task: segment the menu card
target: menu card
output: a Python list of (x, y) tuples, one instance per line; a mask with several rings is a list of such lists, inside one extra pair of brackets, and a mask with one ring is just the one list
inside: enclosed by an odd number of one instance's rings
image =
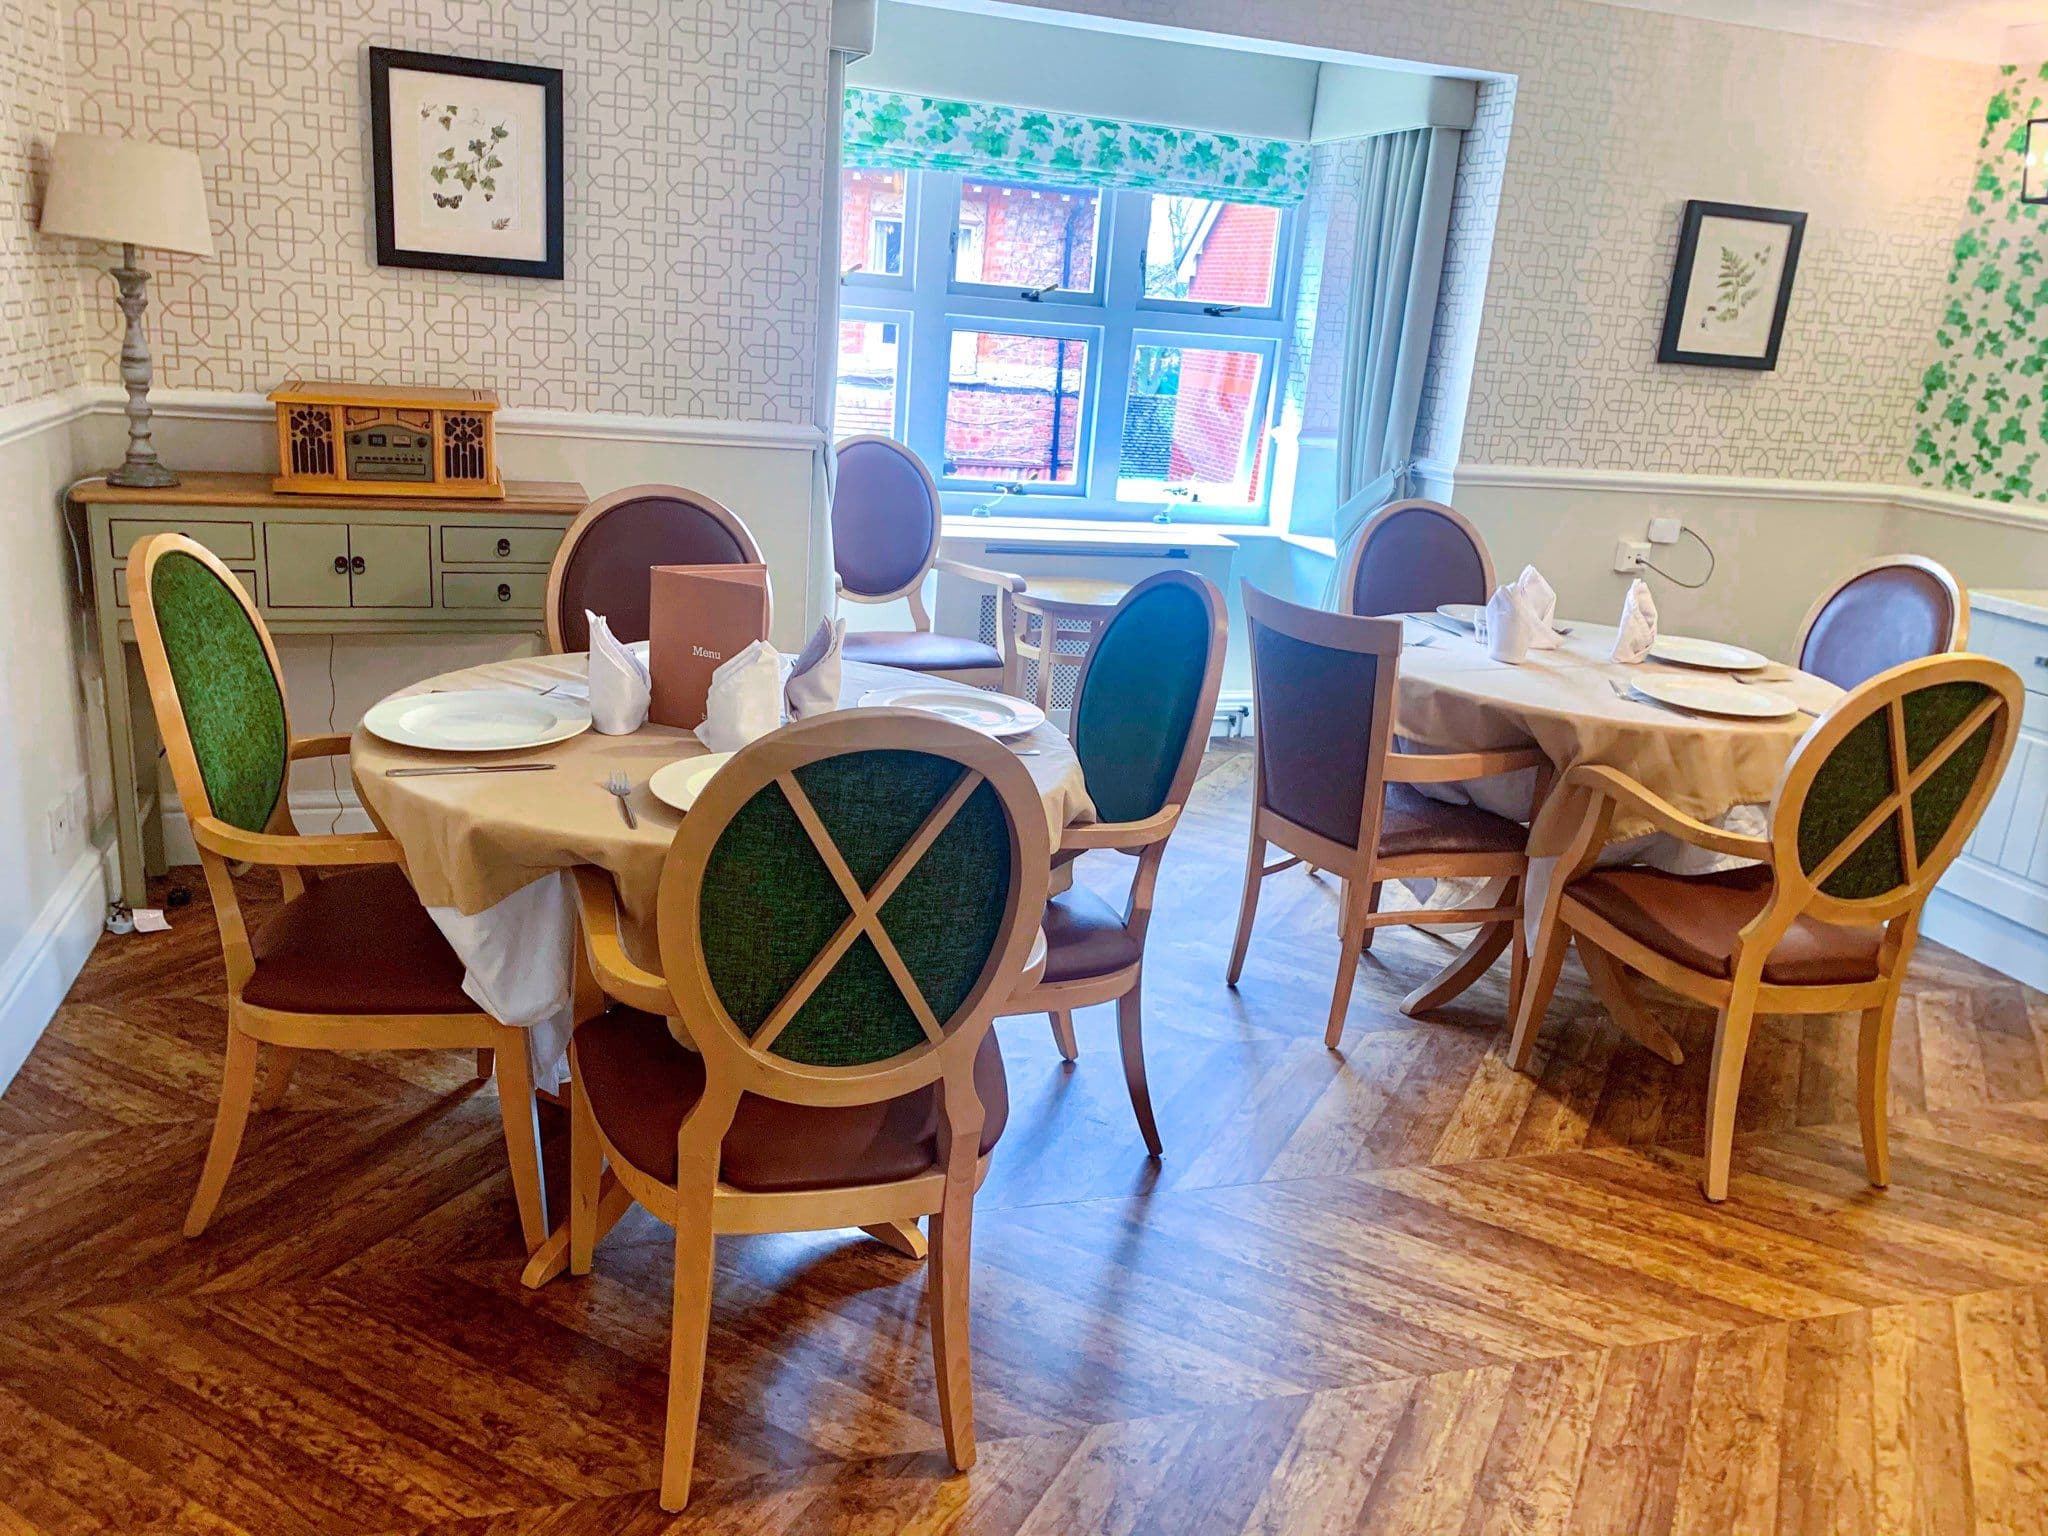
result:
[(654, 566), (650, 573), (650, 651), (651, 695), (648, 719), (657, 724), (694, 729), (704, 721), (711, 674), (726, 660), (767, 636), (769, 621), (768, 573), (763, 564)]

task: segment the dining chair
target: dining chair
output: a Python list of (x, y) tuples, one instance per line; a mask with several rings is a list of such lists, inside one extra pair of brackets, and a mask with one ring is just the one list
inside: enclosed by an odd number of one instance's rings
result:
[(549, 650), (558, 654), (588, 649), (586, 610), (603, 615), (613, 635), (624, 644), (649, 638), (650, 569), (659, 565), (763, 563), (755, 537), (738, 516), (708, 495), (676, 486), (644, 484), (615, 491), (592, 502), (568, 527), (551, 564), (544, 602), (544, 620)]
[(1494, 569), (1483, 539), (1470, 521), (1450, 506), (1421, 498), (1392, 502), (1371, 516), (1356, 539), (1339, 585), (1340, 612), (1350, 615), (1371, 616), (1431, 611), (1446, 603), (1486, 604), (1495, 586)]
[[(183, 1226), (187, 1238), (202, 1234), (219, 1204), (255, 1100), (266, 1110), (282, 1103), (298, 1051), (475, 1048), (481, 1077), (495, 1064), (503, 1129), (522, 1234), (531, 1253), (548, 1233), (526, 1032), (484, 1014), (463, 991), (464, 967), (408, 884), (398, 843), (385, 833), (304, 835), (295, 828), (287, 793), (291, 762), (348, 753), (348, 734), (293, 738), (275, 646), (253, 602), (228, 569), (205, 546), (166, 532), (142, 539), (128, 556), (129, 609), (162, 741), (213, 901), (228, 981), (226, 1055), (215, 1123), (198, 1187)], [(285, 904), (250, 932), (230, 866), (242, 863), (278, 868)], [(260, 1044), (273, 1049), (261, 1099), (254, 1091)]]
[[(1534, 803), (1541, 804), (1551, 769), (1535, 747), (1429, 754), (1391, 750), (1403, 630), (1400, 620), (1338, 614), (1297, 606), (1245, 583), (1241, 591), (1250, 631), (1254, 700), (1254, 792), (1250, 839), (1238, 924), (1226, 978), (1234, 989), (1243, 971), (1264, 878), (1305, 862), (1342, 878), (1339, 969), (1324, 1039), (1333, 1050), (1341, 1041), (1359, 957), (1374, 929), (1385, 926), (1481, 925), (1466, 947), (1400, 1005), (1412, 1017), (1439, 1006), (1467, 990), (1506, 948), (1510, 954), (1510, 1017), (1522, 986), (1525, 952), (1520, 926), (1527, 867), (1525, 827), (1472, 805), (1443, 803), (1415, 787), (1534, 770)], [(1412, 878), (1505, 880), (1498, 897), (1485, 906), (1380, 912), (1377, 905), (1382, 882)], [(1265, 861), (1269, 842), (1289, 856), (1269, 866)]]
[(1071, 1062), (1079, 1055), (1071, 1017), (1077, 1008), (1115, 1001), (1124, 1076), (1143, 1140), (1154, 1158), (1162, 1151), (1145, 1071), (1141, 1010), (1144, 953), (1161, 861), (1189, 795), (1213, 726), (1228, 634), (1221, 592), (1202, 575), (1173, 569), (1134, 584), (1109, 617), (1083, 662), (1070, 717), (1070, 735), (1098, 820), (1065, 828), (1054, 861), (1070, 865), (1091, 849), (1115, 849), (1137, 860), (1122, 912), (1088, 889), (1073, 885), (1048, 900), (1043, 923), (1048, 955), (1042, 981), (1003, 1009), (1006, 1015), (1047, 1013), (1060, 1054)]
[[(1860, 1014), (1857, 1099), (1867, 1174), (1875, 1186), (1888, 1183), (1887, 1079), (1893, 1019), (1926, 899), (1975, 826), (2014, 747), (2023, 694), (2015, 672), (1977, 655), (1945, 655), (1906, 662), (1862, 683), (1809, 728), (1786, 765), (1773, 801), (1767, 836), (1746, 836), (1700, 823), (1611, 766), (1581, 765), (1567, 774), (1560, 791), (1591, 797), (1592, 808), (1550, 883), (1511, 1046), (1511, 1063), (1525, 1072), (1567, 946), (1575, 942), (1595, 984), (1624, 966), (1718, 1012), (1708, 1086), (1702, 1187), (1711, 1202), (1727, 1196), (1736, 1108), (1755, 1013)], [(1686, 843), (1754, 864), (1725, 874), (1685, 877), (1645, 868), (1595, 868), (1617, 809)], [(1612, 1009), (1619, 992), (1600, 986)]]
[(674, 1299), (661, 1505), (680, 1510), (689, 1492), (704, 1371), (717, 1235), (862, 1227), (907, 1252), (922, 1246), (914, 1223), (929, 1215), (929, 1306), (944, 1444), (955, 1468), (969, 1468), (975, 1455), (968, 1333), (970, 1240), (974, 1196), (1009, 1113), (994, 1016), (1044, 956), (1038, 941), (1048, 874), (1048, 833), (1041, 795), (1010, 747), (970, 729), (907, 710), (850, 710), (798, 722), (743, 748), (704, 788), (667, 852), (655, 908), (660, 974), (627, 957), (611, 882), (594, 869), (577, 872), (585, 954), (597, 986), (616, 1003), (579, 1024), (572, 1039), (570, 1272), (588, 1273), (596, 1240), (636, 1202), (674, 1226)]
[(874, 605), (902, 599), (907, 603), (914, 628), (907, 631), (848, 631), (843, 642), (844, 657), (979, 685), (1004, 684), (1006, 658), (999, 646), (971, 638), (935, 633), (922, 597), (925, 578), (934, 571), (993, 588), (997, 597), (994, 632), (999, 640), (1012, 632), (1011, 598), (1025, 588), (1020, 577), (941, 557), (942, 515), (938, 489), (923, 461), (905, 445), (885, 436), (865, 435), (847, 438), (836, 447), (837, 471), (831, 514), (836, 590), (841, 600)]
[(1969, 630), (1969, 605), (1966, 591), (1943, 565), (1922, 555), (1892, 555), (1861, 565), (1822, 596), (1805, 617), (1795, 647), (1798, 668), (1849, 689), (1906, 661), (1965, 649)]

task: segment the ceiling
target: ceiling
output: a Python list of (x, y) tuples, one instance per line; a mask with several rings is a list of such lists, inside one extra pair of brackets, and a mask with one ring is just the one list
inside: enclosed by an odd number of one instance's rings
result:
[(1845, 40), (1979, 62), (2032, 62), (2048, 57), (2048, 0), (1597, 0), (1607, 4)]

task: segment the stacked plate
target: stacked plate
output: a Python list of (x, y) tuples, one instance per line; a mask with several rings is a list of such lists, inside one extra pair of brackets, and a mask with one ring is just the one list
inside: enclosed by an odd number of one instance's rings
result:
[(1696, 675), (1646, 675), (1630, 679), (1633, 691), (1656, 702), (1691, 712), (1740, 719), (1779, 719), (1799, 713), (1798, 706), (1779, 692), (1719, 674), (1759, 672), (1771, 666), (1768, 658), (1752, 650), (1727, 643), (1661, 634), (1650, 648), (1649, 658), (1692, 670)]

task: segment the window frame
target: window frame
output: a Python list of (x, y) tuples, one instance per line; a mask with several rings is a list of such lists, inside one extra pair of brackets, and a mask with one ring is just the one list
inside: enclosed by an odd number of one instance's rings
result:
[[(1139, 347), (1165, 347), (1182, 351), (1216, 351), (1255, 355), (1260, 363), (1259, 387), (1253, 396), (1240, 452), (1240, 463), (1246, 463), (1256, 457), (1257, 445), (1267, 429), (1267, 415), (1271, 407), (1274, 377), (1283, 351), (1279, 339), (1236, 336), (1195, 336), (1182, 329), (1139, 328), (1133, 331), (1131, 348), (1134, 360)], [(1118, 497), (1128, 504), (1173, 506), (1176, 510), (1227, 506), (1232, 510), (1261, 507), (1265, 499), (1264, 493), (1258, 500), (1239, 502), (1198, 502), (1168, 496), (1160, 502)], [(1121, 486), (1122, 437), (1120, 433), (1115, 478)], [(1128, 409), (1130, 369), (1125, 370), (1125, 413)]]
[[(860, 323), (893, 324), (899, 327), (895, 381), (892, 392), (892, 420), (890, 436), (900, 442), (905, 441), (908, 423), (907, 364), (910, 356), (915, 317), (911, 310), (862, 304), (841, 305), (836, 324)], [(835, 400), (838, 387), (838, 359), (835, 343)]]
[[(892, 293), (902, 293), (912, 289), (915, 280), (917, 247), (921, 225), (920, 212), (922, 171), (906, 169), (901, 171), (905, 183), (901, 241), (902, 245), (901, 271), (895, 274), (845, 270), (843, 250), (839, 258), (841, 287), (859, 290), (880, 290)], [(872, 248), (873, 215), (868, 220), (868, 237)]]

